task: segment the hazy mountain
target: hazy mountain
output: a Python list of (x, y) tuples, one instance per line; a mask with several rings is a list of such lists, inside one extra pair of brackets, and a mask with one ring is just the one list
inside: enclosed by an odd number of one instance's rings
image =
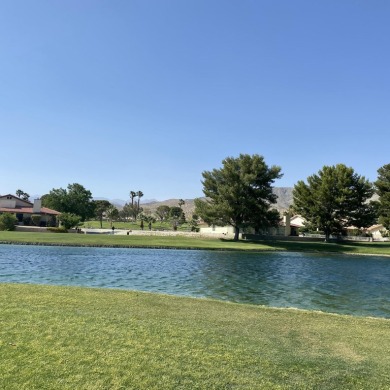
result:
[[(166, 205), (170, 207), (180, 206), (179, 205), (179, 199), (167, 199), (169, 200), (161, 201), (154, 201), (147, 203), (142, 204), (144, 211), (149, 211), (153, 214), (160, 205)], [(187, 219), (190, 219), (195, 211), (194, 199), (184, 199), (185, 203), (185, 204), (181, 206), (181, 207), (185, 214)]]
[[(102, 197), (95, 197), (92, 199), (97, 200), (107, 200), (119, 209), (122, 209), (125, 204), (127, 203), (131, 203), (130, 199), (126, 200), (120, 199), (110, 199)], [(141, 198), (140, 204), (147, 204), (155, 202), (158, 202), (154, 199), (146, 199), (144, 200)], [(135, 198), (134, 201), (136, 203), (138, 199), (139, 198)]]
[[(289, 208), (293, 201), (292, 193), (293, 187), (274, 187), (274, 192), (278, 197), (276, 205), (274, 207), (282, 213)], [(175, 199), (170, 199), (162, 201), (158, 201), (155, 199), (141, 199), (140, 205), (141, 204), (145, 211), (149, 210), (153, 214), (159, 205), (166, 205), (170, 207), (179, 206), (179, 198)], [(184, 199), (185, 203), (182, 208), (185, 213), (187, 218), (191, 217), (195, 210), (194, 199)], [(130, 202), (130, 200), (116, 199), (110, 199), (102, 197), (94, 197), (93, 200), (107, 200), (114, 205), (119, 209), (122, 209), (125, 204)], [(34, 199), (40, 198), (40, 196), (38, 195), (34, 195), (29, 198), (32, 203)], [(134, 200), (137, 201), (137, 198)]]
[(275, 207), (278, 211), (282, 213), (285, 211), (292, 205), (293, 201), (293, 197), (292, 193), (293, 189), (292, 187), (274, 187), (273, 191), (278, 197)]
[[(289, 187), (274, 187), (274, 193), (278, 196), (277, 203), (273, 206), (281, 213), (287, 210), (292, 203), (293, 199), (292, 192), (293, 188)], [(170, 199), (163, 201), (154, 201), (141, 204), (145, 211), (148, 210), (152, 213), (156, 212), (157, 207), (161, 205), (166, 205), (170, 207), (177, 206), (179, 205), (179, 199)], [(190, 218), (195, 210), (194, 199), (184, 199), (185, 203), (182, 207), (183, 211), (185, 212), (186, 218)]]

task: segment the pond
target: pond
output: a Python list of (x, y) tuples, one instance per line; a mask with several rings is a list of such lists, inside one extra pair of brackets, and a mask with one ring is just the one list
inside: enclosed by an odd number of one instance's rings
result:
[(274, 253), (255, 253), (195, 250), (94, 248), (9, 245), (0, 245), (0, 284), (9, 282), (114, 288), (146, 291), (196, 297), (205, 297), (241, 303), (247, 303), (279, 307), (290, 307), (361, 316), (372, 316), (390, 318), (390, 258), (375, 256), (332, 255), (278, 252)]

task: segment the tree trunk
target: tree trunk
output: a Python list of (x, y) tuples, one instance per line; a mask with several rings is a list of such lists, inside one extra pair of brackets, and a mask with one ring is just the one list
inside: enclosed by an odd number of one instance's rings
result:
[(238, 241), (239, 237), (239, 227), (235, 226), (234, 228), (235, 230), (234, 241)]

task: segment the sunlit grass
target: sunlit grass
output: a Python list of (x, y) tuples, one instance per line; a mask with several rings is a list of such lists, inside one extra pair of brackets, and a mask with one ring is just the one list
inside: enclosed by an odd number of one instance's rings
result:
[[(134, 222), (130, 221), (122, 222), (124, 221), (116, 221), (111, 224), (110, 222), (106, 220), (102, 221), (102, 227), (99, 221), (91, 220), (87, 221), (80, 225), (81, 228), (96, 228), (111, 229), (113, 225), (116, 229), (135, 230), (141, 230), (141, 221)], [(162, 221), (157, 221), (151, 224), (152, 230), (164, 230), (173, 231), (173, 226), (172, 222)], [(191, 226), (187, 223), (178, 225), (178, 231), (189, 231)], [(148, 230), (148, 223), (144, 221), (144, 230)]]
[(389, 370), (390, 364), (390, 320), (363, 318), (285, 309), (275, 309), (207, 300), (116, 290), (0, 284), (0, 388), (9, 390), (18, 389), (283, 389), (387, 389), (390, 382)]

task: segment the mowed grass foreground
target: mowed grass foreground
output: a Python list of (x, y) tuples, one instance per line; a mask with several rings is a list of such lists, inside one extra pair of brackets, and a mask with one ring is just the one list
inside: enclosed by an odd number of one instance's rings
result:
[(0, 231), (0, 243), (15, 243), (45, 245), (101, 246), (112, 247), (135, 247), (189, 249), (228, 250), (273, 251), (295, 251), (340, 253), (386, 255), (390, 256), (390, 242), (350, 242), (334, 243), (299, 241), (284, 241), (284, 239), (255, 241), (243, 240), (236, 242), (228, 239), (206, 238), (201, 236), (195, 237), (184, 236), (134, 235), (86, 234), (74, 234), (22, 232), (18, 232)]
[(390, 385), (390, 320), (336, 315), (296, 310), (267, 308), (256, 306), (118, 290), (8, 284), (0, 284), (0, 389), (233, 389), (388, 389)]

